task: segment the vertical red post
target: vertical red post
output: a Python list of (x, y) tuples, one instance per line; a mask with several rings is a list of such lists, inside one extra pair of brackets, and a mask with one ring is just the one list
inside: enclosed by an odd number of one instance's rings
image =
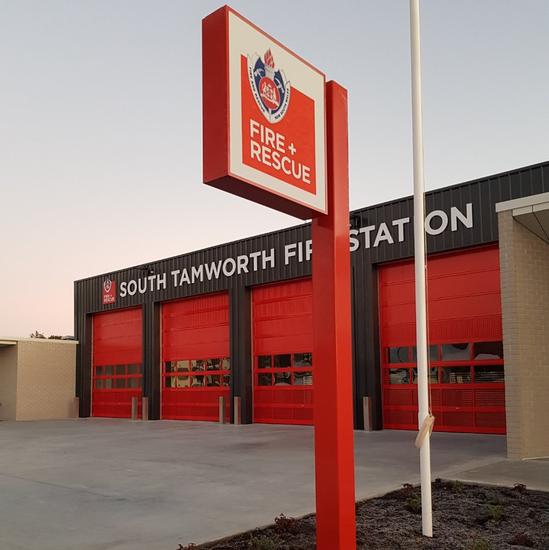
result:
[(314, 339), (313, 347), (314, 377), (315, 472), (316, 478), (317, 550), (353, 550), (356, 546), (352, 385), (351, 313), (349, 214), (347, 91), (333, 80), (326, 84), (328, 213), (312, 220), (313, 254), (312, 258)]

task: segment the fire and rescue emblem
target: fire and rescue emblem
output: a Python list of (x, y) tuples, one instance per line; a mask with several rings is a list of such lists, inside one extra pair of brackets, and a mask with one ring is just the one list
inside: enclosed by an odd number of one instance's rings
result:
[(254, 98), (259, 108), (267, 120), (272, 123), (278, 123), (284, 116), (288, 108), (290, 99), (290, 83), (285, 77), (283, 72), (275, 67), (274, 58), (270, 49), (264, 54), (263, 59), (257, 55), (252, 58), (248, 57), (248, 71), (249, 79)]
[(106, 279), (103, 283), (103, 287), (105, 292), (108, 293), (110, 293), (112, 286), (112, 282), (110, 279)]
[(103, 281), (102, 288), (102, 305), (112, 304), (116, 302), (116, 282), (108, 278)]

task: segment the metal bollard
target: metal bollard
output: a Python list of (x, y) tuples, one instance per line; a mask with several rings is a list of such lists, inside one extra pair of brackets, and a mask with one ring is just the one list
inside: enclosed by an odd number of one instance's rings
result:
[(79, 404), (80, 400), (79, 397), (75, 397), (73, 403), (73, 417), (75, 418), (79, 418)]
[(137, 398), (136, 396), (132, 396), (131, 401), (131, 420), (137, 420), (138, 414), (138, 407), (137, 402), (138, 404)]
[(362, 400), (363, 404), (363, 411), (364, 431), (372, 431), (371, 418), (371, 402), (370, 397), (364, 396)]
[(240, 425), (241, 423), (241, 398), (235, 395), (233, 403), (234, 409), (234, 424), (236, 425)]
[(143, 397), (142, 400), (142, 420), (147, 421), (149, 420), (149, 398), (147, 397)]
[(223, 396), (219, 396), (219, 423), (224, 424), (225, 422), (225, 397)]

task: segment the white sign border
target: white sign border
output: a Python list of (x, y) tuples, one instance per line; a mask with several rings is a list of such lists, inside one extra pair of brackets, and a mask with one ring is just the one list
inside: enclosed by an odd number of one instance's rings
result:
[[(327, 213), (326, 141), (325, 114), (325, 75), (313, 68), (274, 40), (230, 10), (228, 27), (229, 89), (229, 170), (231, 175), (292, 201), (322, 213)], [(313, 99), (315, 103), (315, 133), (316, 193), (311, 193), (244, 164), (242, 158), (241, 55), (263, 55), (270, 48), (278, 66), (284, 69), (286, 78), (302, 92)]]

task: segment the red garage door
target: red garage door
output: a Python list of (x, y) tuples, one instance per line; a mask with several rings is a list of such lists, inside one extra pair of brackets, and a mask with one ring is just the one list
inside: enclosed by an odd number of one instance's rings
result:
[[(504, 376), (499, 271), (499, 253), (497, 248), (492, 247), (430, 257), (428, 263), (428, 297), (430, 376), (431, 405), (436, 419), (435, 430), (444, 431), (488, 433), (505, 433)], [(414, 262), (402, 262), (382, 267), (379, 273), (380, 307), (380, 331), (382, 354), (383, 419), (385, 428), (417, 429), (417, 403), (415, 331), (414, 276)]]
[(313, 424), (312, 320), (312, 280), (301, 280), (288, 283), (259, 287), (253, 290), (253, 343), (254, 365), (253, 371), (254, 381), (254, 422), (286, 424)]
[(105, 417), (130, 418), (132, 397), (137, 397), (139, 415), (141, 415), (142, 387), (142, 313), (140, 308), (131, 309), (98, 314), (93, 316), (92, 405), (92, 416)]
[(230, 371), (229, 346), (229, 311), (228, 294), (222, 294), (203, 296), (164, 304), (162, 310), (162, 332), (163, 376), (162, 391), (162, 418), (167, 419), (215, 421), (219, 419), (219, 397), (224, 396), (226, 400), (226, 414), (228, 418), (230, 407)]

